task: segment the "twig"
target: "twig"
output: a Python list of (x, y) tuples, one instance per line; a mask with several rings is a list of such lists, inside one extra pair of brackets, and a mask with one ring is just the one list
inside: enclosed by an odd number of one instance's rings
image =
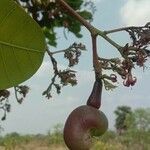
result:
[(131, 29), (141, 29), (145, 26), (136, 27), (138, 26), (131, 26), (127, 27), (123, 27), (110, 30), (104, 31), (105, 34), (109, 34), (118, 32), (123, 31), (125, 31)]
[(76, 12), (63, 0), (56, 0), (57, 3), (61, 5), (65, 12), (66, 11), (68, 13), (70, 13), (68, 14), (73, 16), (79, 21), (93, 34), (94, 30), (95, 32), (95, 27), (93, 26), (82, 17)]

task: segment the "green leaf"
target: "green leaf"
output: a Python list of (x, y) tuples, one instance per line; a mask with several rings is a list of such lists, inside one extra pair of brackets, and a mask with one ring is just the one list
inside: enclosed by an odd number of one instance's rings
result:
[(45, 39), (43, 33), (41, 29), (38, 25), (31, 17), (27, 15), (25, 11), (20, 7), (12, 0), (0, 0), (0, 89), (5, 89), (10, 87), (15, 86), (28, 79), (37, 71), (41, 64), (43, 60), (44, 55), (46, 48)]
[(92, 20), (92, 14), (89, 12), (85, 10), (81, 12), (78, 13), (85, 19), (88, 20)]

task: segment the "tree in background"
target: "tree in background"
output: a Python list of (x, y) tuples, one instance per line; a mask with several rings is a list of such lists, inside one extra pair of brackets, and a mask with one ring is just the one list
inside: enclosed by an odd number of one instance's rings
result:
[(132, 147), (133, 145), (137, 145), (139, 146), (135, 146), (139, 149), (145, 150), (149, 149), (150, 133), (150, 108), (138, 108), (134, 110), (133, 109), (132, 113), (127, 114), (125, 121), (126, 122), (124, 122), (127, 127), (127, 131), (123, 134), (122, 142), (124, 142), (129, 146), (127, 147)]
[(128, 128), (132, 130), (136, 130), (147, 131), (145, 132), (150, 131), (150, 108), (137, 108), (139, 109), (135, 109), (132, 113), (129, 113), (127, 114), (124, 122), (125, 122), (125, 124), (127, 127)]
[(131, 107), (127, 106), (118, 106), (116, 110), (114, 112), (116, 116), (115, 125), (115, 127), (118, 133), (121, 134), (128, 129), (128, 127), (125, 123), (125, 122), (127, 115), (132, 114), (132, 112)]

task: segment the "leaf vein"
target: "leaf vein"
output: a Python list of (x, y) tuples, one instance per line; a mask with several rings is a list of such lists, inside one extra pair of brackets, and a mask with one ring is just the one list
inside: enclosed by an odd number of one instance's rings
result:
[[(12, 46), (13, 52), (13, 53), (16, 63), (18, 69), (21, 74), (23, 75), (23, 74), (22, 70), (20, 66), (17, 58), (13, 47)], [(20, 75), (20, 74), (19, 73), (19, 75)]]
[[(2, 25), (10, 15), (14, 12), (16, 8), (14, 7), (10, 10), (12, 11), (9, 11), (5, 17), (1, 20), (0, 25)], [(14, 4), (14, 6), (15, 6), (15, 5)]]
[(11, 43), (3, 42), (5, 41), (0, 41), (0, 44), (7, 46), (16, 48), (21, 50), (30, 51), (38, 53), (44, 53), (44, 51), (40, 51), (32, 48), (29, 48), (17, 45)]
[[(3, 56), (3, 54), (0, 50), (0, 54), (4, 68), (5, 74), (6, 72), (6, 77), (9, 83), (10, 85), (11, 83), (8, 73), (6, 66), (6, 64), (5, 60)], [(2, 45), (1, 48), (3, 49)]]

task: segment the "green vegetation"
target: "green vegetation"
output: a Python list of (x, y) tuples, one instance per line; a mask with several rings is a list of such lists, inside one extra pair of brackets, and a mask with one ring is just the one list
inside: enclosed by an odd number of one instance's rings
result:
[[(46, 135), (39, 134), (37, 135), (19, 135), (18, 133), (14, 133), (8, 134), (3, 137), (0, 138), (0, 150), (31, 150), (29, 149), (36, 150), (49, 150), (58, 149), (63, 150), (67, 150), (67, 149), (63, 141), (63, 136), (62, 131), (58, 130), (57, 132), (56, 130), (52, 133), (48, 132), (48, 134)], [(147, 132), (143, 131), (131, 131), (131, 130), (121, 135), (120, 135), (113, 131), (109, 131), (101, 137), (95, 138), (93, 142), (93, 148), (90, 150), (138, 150), (147, 150), (150, 146), (149, 142), (150, 140), (150, 131)]]
[(127, 125), (125, 124), (126, 116), (131, 114), (132, 112), (130, 107), (126, 106), (118, 106), (116, 110), (114, 112), (116, 116), (115, 125), (115, 127), (118, 133), (120, 134), (126, 130), (127, 130)]
[(150, 136), (149, 138), (150, 132), (150, 131), (146, 132), (144, 131), (140, 131), (136, 130), (136, 131), (131, 130), (126, 132), (121, 135), (117, 134), (116, 132), (110, 131), (106, 132), (103, 136), (97, 139), (92, 150), (138, 150), (148, 150), (150, 146), (149, 142), (150, 140)]
[[(116, 119), (115, 128), (118, 121), (117, 117), (122, 118), (118, 116), (123, 116), (123, 120), (119, 122), (121, 126), (119, 127), (125, 127), (122, 133), (118, 132), (118, 128), (117, 127), (115, 132), (110, 130), (106, 132), (103, 136), (95, 137), (94, 137), (93, 141), (93, 145), (91, 150), (145, 150), (149, 150), (150, 145), (149, 140), (150, 142), (150, 108), (140, 108), (133, 110), (130, 107), (126, 106), (120, 106), (115, 109)], [(57, 150), (68, 150), (66, 146), (65, 145), (63, 138), (63, 125), (59, 124), (56, 125), (56, 126), (45, 135), (41, 134), (33, 135), (21, 135), (15, 132), (4, 136), (0, 136), (0, 150)], [(126, 112), (131, 112), (129, 113), (124, 113)], [(130, 110), (128, 111), (125, 110)]]

